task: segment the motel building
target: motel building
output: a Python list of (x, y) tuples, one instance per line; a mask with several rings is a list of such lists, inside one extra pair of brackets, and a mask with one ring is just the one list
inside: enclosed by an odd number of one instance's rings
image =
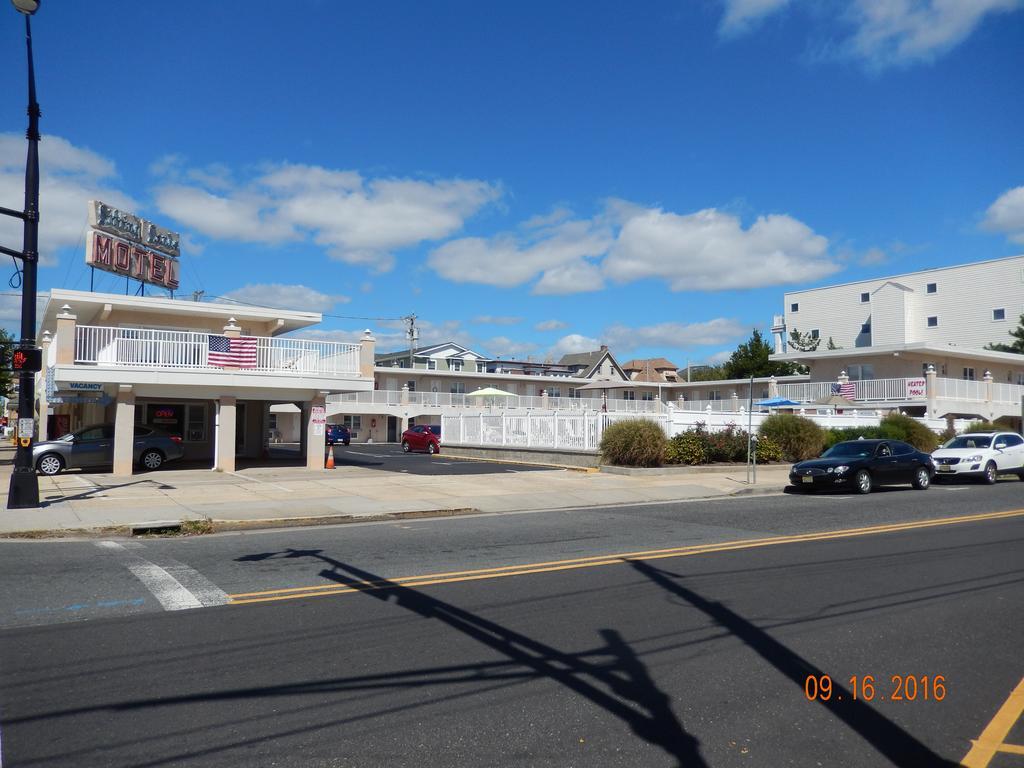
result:
[(180, 437), (185, 450), (184, 461), (201, 462), (216, 470), (234, 472), (237, 458), (256, 460), (269, 456), (272, 437), (287, 433), (297, 457), (301, 455), (310, 469), (323, 468), (327, 398), (373, 390), (374, 340), (368, 331), (360, 343), (340, 343), (292, 338), (286, 334), (318, 324), (323, 318), (317, 313), (153, 297), (53, 289), (39, 325), (44, 365), (37, 384), (38, 440), (51, 439), (86, 426), (104, 423), (113, 424), (113, 468), (115, 475), (132, 475), (134, 425), (146, 425)]

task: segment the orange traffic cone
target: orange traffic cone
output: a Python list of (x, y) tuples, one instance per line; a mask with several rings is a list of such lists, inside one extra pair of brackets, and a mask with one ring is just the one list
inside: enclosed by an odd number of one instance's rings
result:
[(329, 450), (326, 462), (325, 469), (335, 469), (335, 462), (333, 452), (333, 445), (329, 446)]

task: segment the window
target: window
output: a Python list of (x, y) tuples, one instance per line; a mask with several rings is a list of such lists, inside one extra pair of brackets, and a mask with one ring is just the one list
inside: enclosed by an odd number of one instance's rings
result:
[(1011, 447), (1018, 446), (1024, 444), (1024, 438), (1018, 435), (1014, 434), (1001, 435), (1001, 439), (1007, 443), (1007, 447)]
[(916, 449), (909, 444), (899, 441), (894, 441), (891, 445), (894, 456), (908, 455), (914, 453)]
[(450, 385), (450, 394), (465, 394), (465, 382), (455, 382)]
[(722, 399), (720, 390), (710, 390), (708, 394), (708, 399), (712, 401), (718, 401)]
[(409, 392), (416, 392), (416, 380), (408, 380), (406, 385)]
[(1024, 373), (1020, 372), (1019, 371), (1016, 375), (1017, 382), (1015, 382), (1019, 385), (1020, 385), (1024, 386)]
[(353, 438), (355, 436), (355, 432), (361, 428), (361, 415), (347, 415), (343, 417), (343, 425), (348, 428), (353, 432)]
[(922, 375), (927, 375), (929, 367), (934, 367), (937, 372), (940, 367), (931, 362), (922, 363)]
[(427, 358), (426, 368), (429, 370), (437, 370), (437, 361), (432, 358)]
[(270, 413), (269, 416), (269, 420), (268, 427), (273, 430), (277, 429), (277, 418), (278, 418), (276, 413)]
[(792, 303), (791, 306), (791, 312), (795, 312), (794, 313), (799, 311), (799, 304), (797, 303)]
[(870, 300), (870, 294), (866, 292), (860, 294), (860, 299), (861, 303), (868, 303)]
[(995, 321), (1000, 321), (1005, 320), (1005, 308), (997, 308), (992, 310), (992, 319)]
[(927, 327), (938, 327), (938, 316), (929, 316), (927, 319)]
[(964, 367), (962, 370), (962, 379), (967, 380), (974, 381), (976, 377), (975, 376), (975, 369), (972, 367)]
[(871, 332), (871, 325), (870, 321), (869, 321), (862, 324), (861, 329), (861, 334), (867, 334)]
[(451, 360), (449, 363), (450, 370), (455, 371), (463, 371), (463, 360)]
[(549, 387), (547, 391), (549, 397), (561, 397), (561, 391), (559, 387)]
[(819, 339), (819, 329), (813, 329), (810, 331), (810, 335), (811, 339)]
[(851, 381), (866, 380), (870, 380), (874, 378), (873, 369), (873, 364), (855, 364), (848, 367), (848, 377)]
[(929, 294), (933, 294), (937, 293), (937, 283), (928, 283), (926, 286), (926, 292)]
[(641, 399), (644, 401), (654, 401), (654, 393), (649, 391), (641, 392)]
[(636, 395), (635, 391), (631, 390), (626, 390), (623, 394), (623, 399), (631, 401), (636, 399), (635, 395)]
[[(205, 404), (198, 403), (186, 404), (186, 421), (187, 429), (185, 437), (187, 442), (204, 442), (207, 440), (206, 429), (206, 409)], [(276, 415), (274, 415), (275, 425), (276, 428)]]

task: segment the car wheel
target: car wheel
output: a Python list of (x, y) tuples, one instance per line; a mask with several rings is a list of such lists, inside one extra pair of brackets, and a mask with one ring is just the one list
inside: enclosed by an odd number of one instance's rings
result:
[(927, 490), (930, 484), (930, 475), (926, 467), (919, 467), (916, 471), (912, 484), (915, 489), (920, 490)]
[(436, 447), (434, 443), (430, 442), (427, 446), (427, 452), (432, 455), (436, 453), (437, 451)]
[(866, 470), (862, 469), (856, 473), (854, 480), (854, 486), (857, 492), (861, 494), (867, 494), (871, 492), (872, 488), (872, 479), (870, 473)]
[(163, 455), (158, 450), (148, 450), (140, 457), (140, 464), (146, 469), (151, 471), (159, 469), (162, 465), (164, 461)]
[(408, 442), (409, 441), (402, 441), (402, 450), (406, 453), (410, 452), (411, 448)]
[(61, 457), (55, 454), (46, 454), (37, 461), (37, 469), (42, 474), (50, 476), (58, 474), (64, 468), (64, 462)]
[(996, 483), (997, 477), (997, 469), (995, 463), (989, 460), (985, 467), (983, 477), (983, 482), (990, 485)]

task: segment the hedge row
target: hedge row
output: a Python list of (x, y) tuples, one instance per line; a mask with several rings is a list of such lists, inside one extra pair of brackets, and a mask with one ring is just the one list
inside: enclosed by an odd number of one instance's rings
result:
[(923, 424), (910, 417), (896, 413), (885, 416), (879, 426), (870, 426), (824, 429), (811, 420), (800, 416), (785, 414), (776, 414), (765, 418), (760, 428), (760, 434), (774, 439), (781, 447), (785, 458), (790, 461), (799, 461), (819, 456), (822, 451), (839, 442), (860, 439), (887, 439), (904, 441), (925, 452), (933, 452), (939, 446), (939, 435)]

